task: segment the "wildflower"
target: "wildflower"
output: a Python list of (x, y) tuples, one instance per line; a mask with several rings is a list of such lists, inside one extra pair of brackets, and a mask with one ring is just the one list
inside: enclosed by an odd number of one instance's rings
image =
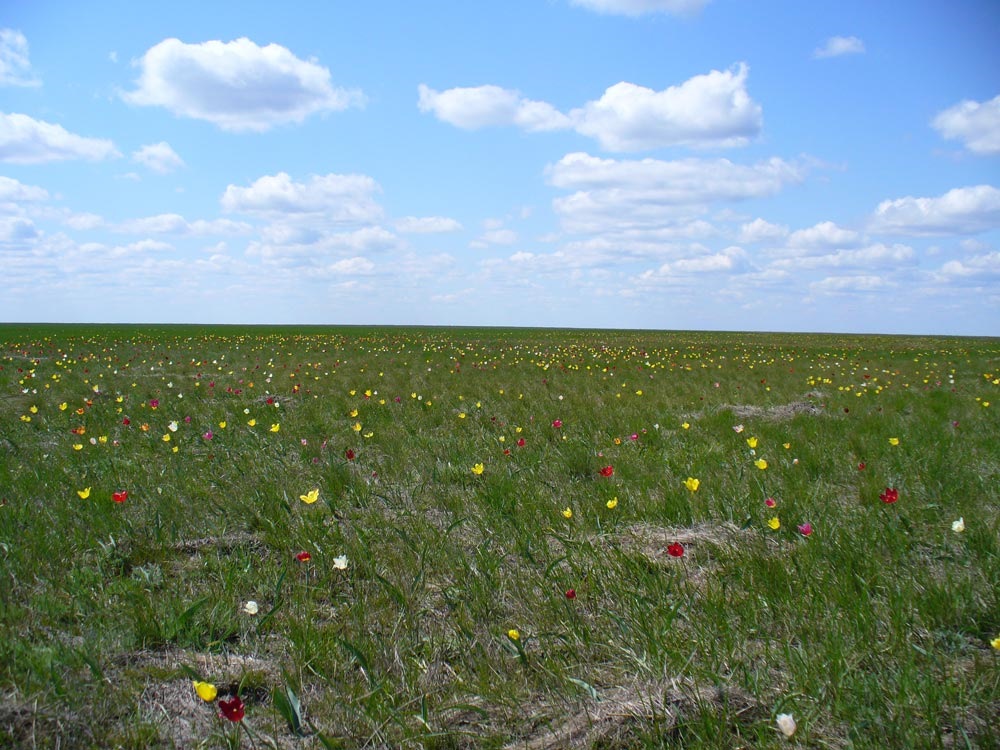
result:
[(38, 408), (36, 405), (32, 405), (29, 409), (32, 415), (33, 414), (37, 414), (38, 412)]
[(256, 420), (254, 419), (250, 419), (247, 424), (249, 425), (247, 426), (254, 427), (256, 424)]
[(858, 466), (857, 467), (859, 471), (863, 471), (866, 467), (866, 463), (864, 462), (859, 462)]
[(964, 532), (965, 529), (964, 518), (960, 517), (960, 518), (952, 523), (952, 530), (957, 533)]
[(746, 439), (747, 445), (752, 449), (756, 448), (758, 444), (758, 439), (755, 437), (751, 437)]
[(345, 456), (346, 460), (351, 461), (355, 460), (356, 454), (352, 449), (348, 448), (345, 452)]
[(154, 409), (154, 410), (158, 408), (159, 404), (159, 403), (158, 399), (150, 399), (149, 404), (150, 408)]
[(203, 434), (203, 439), (207, 441), (211, 441), (214, 437), (214, 435), (211, 430), (210, 430)]
[(257, 614), (259, 610), (259, 606), (257, 602), (253, 600), (249, 600), (244, 604), (243, 611), (248, 615), (253, 616)]
[(732, 427), (732, 428), (736, 433), (740, 433), (744, 430), (744, 426), (741, 424), (737, 424)]
[(168, 430), (171, 432), (176, 432), (178, 429), (178, 423), (175, 421), (171, 421), (168, 425)]
[(795, 733), (797, 726), (793, 716), (789, 714), (782, 713), (777, 715), (776, 720), (777, 727), (786, 738), (791, 738)]
[(572, 518), (573, 513), (571, 508), (567, 506), (562, 512), (562, 514), (564, 518), (568, 519)]
[(810, 535), (811, 535), (813, 530), (810, 523), (805, 523), (798, 526), (797, 529), (801, 535), (808, 537)]
[(778, 530), (780, 527), (780, 522), (779, 518), (775, 516), (775, 517), (770, 518), (767, 522), (768, 527), (773, 530)]
[(73, 450), (78, 451), (82, 450), (83, 446), (82, 444), (73, 444)]
[(608, 465), (600, 469), (600, 475), (604, 477), (609, 477), (613, 475), (614, 471), (612, 466)]
[(777, 502), (776, 502), (775, 498), (769, 497), (765, 500), (765, 504), (767, 508), (772, 508), (776, 507)]
[(481, 475), (484, 471), (484, 465), (481, 463), (476, 463), (471, 469), (472, 473), (476, 475)]
[(300, 562), (305, 563), (311, 561), (312, 558), (310, 553), (307, 551), (301, 551), (295, 555), (296, 559)]
[(893, 446), (897, 446), (901, 443), (898, 437), (892, 437), (890, 438), (889, 439), (889, 444)]
[(215, 700), (218, 692), (216, 686), (210, 683), (202, 681), (193, 681), (193, 687), (199, 698), (206, 702), (211, 702)]
[(754, 465), (761, 470), (766, 470), (768, 467), (767, 460), (761, 458), (754, 461)]
[(239, 696), (234, 696), (228, 700), (220, 700), (218, 704), (220, 711), (220, 715), (225, 718), (234, 723), (239, 722), (244, 718), (245, 712), (245, 706)]
[(689, 477), (685, 480), (684, 484), (687, 489), (692, 492), (696, 492), (700, 485), (700, 479)]
[(507, 631), (507, 636), (513, 641), (518, 641), (520, 638), (520, 634), (518, 630), (512, 628)]
[(565, 595), (566, 599), (571, 600), (576, 599), (576, 594), (575, 589), (569, 588), (571, 589), (566, 590)]
[(68, 408), (68, 404), (65, 402), (61, 402), (58, 407), (60, 411), (64, 411)]
[(791, 444), (792, 443), (786, 442), (782, 444), (784, 449), (788, 450), (791, 446)]
[(87, 499), (90, 495), (91, 491), (91, 487), (87, 487), (77, 491), (78, 496), (82, 499)]
[(618, 497), (614, 497), (606, 502), (606, 507), (612, 510), (617, 507), (618, 503)]
[(990, 641), (990, 645), (996, 650), (1000, 650), (1000, 635)]
[(163, 442), (170, 442), (171, 438), (171, 437), (169, 433), (165, 433), (161, 438)]
[(307, 494), (300, 495), (300, 499), (307, 504), (311, 504), (317, 501), (319, 494), (319, 488), (315, 488), (305, 493)]
[(898, 490), (894, 488), (889, 488), (887, 487), (879, 496), (883, 503), (890, 504), (895, 503), (898, 499)]
[(270, 432), (275, 433), (277, 433), (280, 429), (280, 424), (276, 423), (272, 424), (270, 428)]
[(685, 421), (681, 425), (682, 429), (684, 429), (686, 430), (690, 428), (690, 423), (689, 423)]
[(552, 423), (552, 427), (556, 429), (558, 429), (562, 427), (563, 426), (563, 422), (559, 419), (555, 419)]
[(227, 423), (227, 422), (223, 420), (218, 423), (219, 428), (222, 429), (226, 429)]
[(362, 426), (360, 422), (355, 422), (352, 426), (353, 431), (357, 432), (361, 432)]
[(346, 569), (348, 566), (348, 559), (346, 555), (341, 555), (333, 559), (333, 565), (335, 569), (342, 570)]
[(683, 545), (677, 542), (670, 544), (667, 548), (667, 553), (672, 557), (681, 558), (684, 554), (684, 549)]
[(522, 437), (517, 440), (516, 445), (519, 447), (524, 447), (526, 444), (526, 440)]

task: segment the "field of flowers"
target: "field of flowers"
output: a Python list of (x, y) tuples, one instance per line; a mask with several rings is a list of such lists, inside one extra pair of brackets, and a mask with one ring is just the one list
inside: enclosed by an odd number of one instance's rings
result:
[(471, 329), (4, 326), (0, 330), (0, 747), (548, 748), (717, 747), (987, 748), (1000, 746), (1000, 340), (809, 335)]

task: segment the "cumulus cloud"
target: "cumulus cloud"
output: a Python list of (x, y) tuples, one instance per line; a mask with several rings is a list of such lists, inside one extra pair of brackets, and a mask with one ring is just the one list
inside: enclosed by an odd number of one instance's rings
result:
[(178, 214), (168, 213), (124, 221), (114, 227), (114, 231), (133, 234), (171, 234), (183, 236), (228, 235), (244, 235), (250, 233), (252, 228), (249, 224), (225, 219), (187, 221), (184, 217)]
[(0, 203), (11, 202), (36, 201), (44, 201), (48, 199), (49, 195), (47, 191), (41, 187), (26, 185), (13, 178), (4, 176), (0, 176)]
[(443, 233), (458, 231), (462, 229), (462, 225), (455, 219), (444, 217), (418, 217), (408, 216), (395, 221), (394, 226), (398, 232), (408, 234), (420, 234)]
[(40, 81), (33, 75), (29, 59), (29, 52), (27, 40), (21, 31), (5, 28), (0, 30), (0, 86), (11, 86), (32, 87), (41, 85)]
[(335, 111), (362, 105), (365, 99), (359, 91), (333, 87), (329, 70), (315, 62), (300, 59), (285, 47), (272, 43), (262, 48), (246, 37), (227, 42), (215, 40), (191, 45), (170, 37), (150, 48), (136, 63), (141, 71), (136, 90), (122, 94), (125, 101), (142, 106), (161, 106), (179, 116), (209, 121), (223, 130), (263, 132), (284, 123), (300, 123), (307, 117), (318, 112)]
[(811, 293), (834, 294), (844, 294), (876, 292), (890, 288), (896, 285), (881, 277), (874, 275), (852, 275), (848, 276), (832, 276), (809, 284), (809, 289)]
[(465, 129), (475, 129), (488, 126), (517, 126), (529, 132), (570, 129), (597, 140), (604, 149), (618, 153), (681, 145), (696, 147), (730, 147), (743, 145), (759, 133), (762, 126), (762, 110), (746, 91), (748, 68), (744, 63), (726, 71), (712, 71), (659, 91), (627, 82), (620, 82), (608, 88), (600, 98), (564, 114), (547, 102), (526, 99), (519, 92), (490, 85), (467, 88), (454, 88), (439, 92), (420, 83), (418, 105), (421, 111), (430, 112), (443, 121)]
[(982, 254), (959, 260), (951, 260), (943, 264), (936, 276), (945, 280), (954, 280), (958, 279), (975, 283), (980, 283), (988, 281), (1000, 281), (1000, 252), (996, 251)]
[(431, 112), (440, 120), (464, 129), (473, 130), (489, 126), (502, 126), (515, 125), (530, 131), (540, 131), (564, 129), (571, 127), (571, 120), (548, 103), (526, 99), (517, 91), (490, 85), (471, 87), (459, 87), (441, 91), (435, 90), (421, 83), (418, 87), (418, 106), (421, 112)]
[(569, 0), (572, 4), (602, 13), (637, 17), (645, 14), (662, 13), (685, 15), (696, 13), (702, 9), (711, 0)]
[(184, 162), (166, 141), (162, 141), (157, 143), (145, 145), (136, 151), (132, 153), (132, 160), (145, 166), (158, 174), (166, 174), (184, 166)]
[(888, 246), (881, 243), (877, 243), (866, 247), (852, 250), (842, 249), (832, 253), (776, 260), (771, 267), (781, 269), (853, 268), (866, 269), (893, 269), (914, 264), (916, 259), (914, 250), (907, 245), (899, 244)]
[(805, 248), (809, 249), (818, 248), (847, 247), (856, 244), (859, 240), (858, 232), (841, 228), (834, 223), (826, 220), (811, 227), (793, 232), (788, 238), (788, 246), (795, 248)]
[(748, 74), (748, 66), (741, 64), (732, 69), (694, 76), (680, 85), (657, 91), (623, 81), (608, 88), (599, 100), (590, 102), (570, 114), (579, 133), (598, 139), (602, 147), (610, 151), (636, 151), (676, 145), (700, 147), (729, 147), (743, 145), (759, 133), (762, 126), (762, 109), (750, 98), (745, 86)]
[(961, 140), (969, 151), (982, 155), (993, 155), (1000, 154), (1000, 94), (991, 100), (984, 102), (965, 100), (941, 112), (933, 119), (931, 124), (944, 138)]
[(768, 222), (761, 218), (756, 218), (752, 222), (744, 223), (740, 228), (739, 237), (741, 242), (746, 244), (762, 242), (770, 242), (780, 240), (787, 236), (789, 232), (789, 227)]
[(725, 159), (686, 159), (670, 161), (652, 159), (632, 160), (605, 159), (582, 153), (570, 153), (545, 170), (551, 185), (577, 191), (554, 200), (553, 206), (567, 231), (594, 231), (598, 229), (661, 226), (668, 223), (689, 222), (693, 214), (705, 211), (708, 204), (716, 201), (749, 199), (772, 195), (788, 184), (800, 181), (805, 174), (801, 167), (777, 158), (751, 165), (740, 165)]
[(469, 244), (470, 247), (480, 249), (493, 245), (500, 245), (507, 246), (515, 244), (519, 238), (517, 232), (508, 228), (497, 227), (493, 227), (488, 229), (483, 234)]
[(33, 222), (29, 219), (16, 216), (9, 216), (7, 217), (0, 217), (0, 243), (4, 244), (11, 243), (23, 243), (37, 238), (39, 234)]
[(877, 208), (871, 220), (872, 230), (883, 233), (920, 236), (927, 235), (972, 234), (1000, 227), (1000, 190), (990, 185), (981, 185), (953, 189), (939, 197), (906, 197), (883, 201)]
[(862, 40), (857, 37), (853, 36), (846, 37), (842, 36), (833, 36), (828, 38), (824, 45), (814, 50), (813, 57), (818, 59), (834, 57), (853, 54), (861, 54), (865, 52), (865, 46)]
[(380, 189), (377, 182), (369, 176), (358, 174), (341, 174), (313, 175), (303, 182), (295, 182), (287, 173), (281, 172), (275, 175), (263, 175), (248, 187), (228, 185), (220, 201), (224, 210), (269, 216), (322, 214), (325, 220), (338, 223), (374, 221), (381, 216), (382, 210), (374, 196)]
[(121, 156), (110, 140), (84, 137), (68, 132), (62, 126), (38, 120), (26, 115), (0, 113), (0, 161), (18, 164), (35, 164), (76, 159), (95, 161)]

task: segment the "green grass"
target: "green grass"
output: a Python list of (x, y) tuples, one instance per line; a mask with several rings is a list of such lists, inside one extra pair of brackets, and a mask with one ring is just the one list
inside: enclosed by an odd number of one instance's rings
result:
[[(413, 747), (430, 748), (823, 747), (997, 747), (1000, 710), (1000, 564), (1000, 341), (993, 339), (545, 330), (5, 325), (0, 337), (0, 747)], [(247, 706), (244, 721), (231, 724), (193, 691), (194, 678), (214, 683), (222, 700), (238, 694)], [(798, 731), (788, 740), (776, 728), (779, 713), (794, 715)], [(888, 486), (900, 492), (893, 505), (878, 499)], [(317, 503), (299, 499), (318, 487)]]

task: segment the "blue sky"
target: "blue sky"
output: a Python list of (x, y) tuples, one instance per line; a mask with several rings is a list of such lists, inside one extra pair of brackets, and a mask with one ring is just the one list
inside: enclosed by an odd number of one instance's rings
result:
[(1000, 335), (1000, 6), (993, 0), (807, 3), (721, 0), (510, 0), (506, 2), (100, 3), (6, 1), (0, 17), (0, 321), (499, 325)]

